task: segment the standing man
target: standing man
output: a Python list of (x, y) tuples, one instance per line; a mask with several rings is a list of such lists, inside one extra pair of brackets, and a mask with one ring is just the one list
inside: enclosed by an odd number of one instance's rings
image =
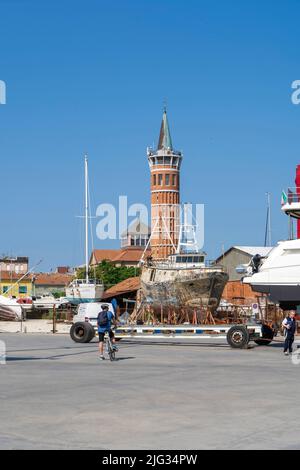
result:
[(105, 305), (101, 305), (101, 310), (97, 318), (99, 344), (100, 360), (105, 360), (104, 353), (104, 337), (106, 332), (108, 332), (110, 337), (112, 341), (114, 350), (116, 351), (119, 349), (115, 345), (115, 339), (113, 331), (111, 329), (111, 324), (114, 319), (114, 314), (109, 310), (108, 305), (103, 304)]
[(296, 327), (295, 312), (289, 312), (286, 318), (283, 320), (282, 325), (284, 329), (285, 338), (284, 349), (284, 355), (288, 355), (293, 352), (293, 348), (294, 336), (296, 331)]
[(118, 304), (116, 298), (113, 298), (111, 301), (112, 306), (113, 306), (115, 316), (116, 320), (117, 318)]

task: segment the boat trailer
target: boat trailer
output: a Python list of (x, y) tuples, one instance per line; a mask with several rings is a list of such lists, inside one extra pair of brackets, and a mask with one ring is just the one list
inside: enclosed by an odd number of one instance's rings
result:
[[(129, 324), (119, 324), (115, 326), (114, 331), (117, 340), (126, 339), (153, 339), (153, 338), (165, 340), (172, 339), (190, 339), (194, 340), (209, 339), (226, 339), (228, 344), (233, 348), (240, 349), (247, 348), (249, 342), (252, 341), (259, 345), (266, 345), (272, 342), (275, 332), (273, 327), (263, 322), (244, 323), (240, 322), (232, 323), (215, 323), (197, 324), (186, 322), (179, 324), (140, 322), (139, 321)], [(74, 322), (70, 330), (70, 335), (73, 341), (80, 343), (89, 343), (97, 334), (97, 318), (91, 318), (85, 317), (84, 320)]]
[(268, 344), (272, 341), (274, 334), (272, 329), (266, 325), (260, 324), (244, 324), (200, 325), (185, 324), (179, 325), (139, 325), (135, 325), (117, 326), (114, 331), (116, 339), (124, 339), (122, 338), (133, 339), (137, 338), (140, 339), (156, 338), (163, 339), (202, 339), (226, 339), (228, 344), (233, 348), (243, 349), (247, 347), (249, 342), (252, 341), (259, 345)]

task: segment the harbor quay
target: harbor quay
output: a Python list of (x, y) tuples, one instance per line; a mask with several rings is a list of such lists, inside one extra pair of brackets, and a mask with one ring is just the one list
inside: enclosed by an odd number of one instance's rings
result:
[[(299, 380), (299, 367), (281, 354), (282, 338), (266, 347), (254, 345), (247, 349), (237, 351), (230, 348), (225, 340), (187, 341), (182, 340), (120, 341), (117, 361), (98, 362), (96, 341), (85, 344), (73, 343), (67, 334), (52, 335), (0, 333), (0, 340), (6, 344), (6, 365), (0, 365), (1, 394), (0, 423), (0, 449), (195, 449), (299, 449), (300, 443), (296, 430), (300, 406), (298, 398)], [(289, 396), (289, 406), (282, 412), (282, 399)], [(105, 397), (105, 406), (100, 406), (101, 397)], [(110, 432), (105, 428), (108, 422)]]

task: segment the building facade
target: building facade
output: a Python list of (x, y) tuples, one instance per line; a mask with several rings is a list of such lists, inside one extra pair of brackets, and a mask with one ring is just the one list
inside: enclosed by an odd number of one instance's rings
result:
[(69, 285), (73, 278), (73, 275), (69, 274), (60, 273), (38, 273), (33, 275), (32, 278), (33, 287), (32, 291), (34, 296), (43, 295), (52, 295), (56, 293), (61, 293), (65, 296), (65, 288)]
[(1, 271), (0, 274), (0, 295), (5, 295), (9, 297), (22, 298), (26, 298), (32, 296), (32, 281), (30, 276), (28, 275), (24, 277), (20, 280), (20, 275), (13, 272)]
[(0, 260), (0, 271), (4, 272), (4, 271), (18, 274), (21, 276), (28, 272), (29, 261), (28, 257), (2, 257)]
[(215, 264), (219, 264), (223, 265), (227, 272), (229, 276), (229, 281), (240, 281), (245, 274), (241, 274), (237, 273), (236, 269), (238, 265), (249, 264), (254, 255), (258, 254), (263, 257), (267, 256), (272, 248), (273, 247), (249, 246), (233, 246), (225, 252), (215, 260)]
[(147, 153), (150, 170), (151, 180), (151, 252), (153, 259), (164, 259), (175, 252), (178, 242), (180, 218), (180, 169), (182, 160), (182, 156), (181, 152), (175, 151), (173, 147), (168, 123), (166, 110), (164, 110), (163, 115), (160, 132), (158, 146), (156, 150), (148, 148)]
[(232, 280), (227, 283), (225, 287), (222, 295), (222, 299), (225, 300), (231, 304), (240, 305), (245, 305), (250, 306), (255, 303), (257, 303), (258, 298), (263, 296), (263, 294), (253, 291), (249, 284), (244, 284), (239, 280)]

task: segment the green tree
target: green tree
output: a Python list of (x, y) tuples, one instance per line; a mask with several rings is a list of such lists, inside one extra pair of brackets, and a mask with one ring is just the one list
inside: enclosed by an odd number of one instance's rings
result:
[[(140, 269), (136, 267), (130, 267), (122, 266), (118, 267), (106, 260), (104, 260), (95, 267), (89, 269), (89, 276), (91, 279), (95, 279), (104, 283), (105, 289), (107, 289), (126, 279), (140, 275)], [(85, 268), (80, 268), (77, 272), (77, 276), (80, 280), (85, 278)]]

